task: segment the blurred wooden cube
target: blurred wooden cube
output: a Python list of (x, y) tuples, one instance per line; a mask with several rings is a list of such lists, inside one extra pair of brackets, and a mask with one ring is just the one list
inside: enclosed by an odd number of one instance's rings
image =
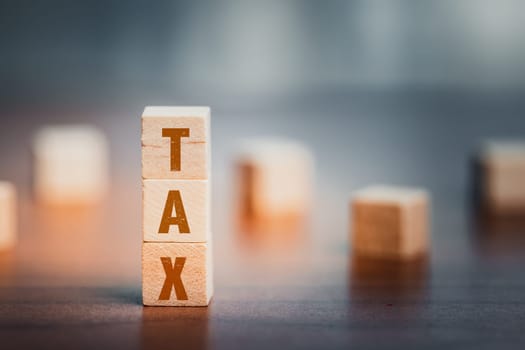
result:
[(36, 135), (33, 146), (34, 158), (34, 188), (37, 199), (43, 202), (53, 204), (87, 204), (99, 201), (107, 193), (109, 181), (109, 160), (107, 140), (99, 130), (90, 126), (80, 125), (76, 126), (52, 126), (43, 128)]
[(142, 178), (147, 179), (208, 179), (211, 165), (210, 154), (210, 107), (175, 107), (147, 106), (144, 111), (142, 117)]
[(481, 175), (480, 187), (482, 202), (482, 206), (490, 212), (496, 214), (525, 214), (525, 142), (515, 141), (487, 142), (480, 155), (479, 159)]
[(6, 250), (13, 247), (16, 243), (17, 239), (17, 231), (16, 188), (10, 183), (1, 181), (0, 184), (0, 250)]
[(143, 180), (143, 233), (145, 242), (207, 242), (210, 238), (211, 229), (208, 225), (211, 221), (210, 194), (209, 180)]
[(238, 203), (241, 215), (247, 219), (255, 219), (272, 220), (302, 217), (307, 213), (311, 206), (313, 187), (313, 157), (308, 149), (301, 144), (293, 141), (272, 139), (256, 139), (242, 142), (236, 165), (238, 176), (237, 186), (239, 191)]
[(211, 246), (206, 243), (143, 243), (142, 265), (143, 287), (143, 304), (149, 306), (208, 306), (213, 292), (212, 282), (213, 276)]
[(398, 187), (380, 186), (372, 186), (357, 192), (353, 198), (351, 205), (353, 244), (353, 249), (358, 255), (382, 258), (401, 259), (412, 258), (426, 254), (428, 247), (429, 224), (428, 213), (429, 199), (425, 190)]

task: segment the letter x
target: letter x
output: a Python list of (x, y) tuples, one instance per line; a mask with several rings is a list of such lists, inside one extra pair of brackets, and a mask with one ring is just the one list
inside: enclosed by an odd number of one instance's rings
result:
[(183, 269), (186, 259), (185, 257), (177, 257), (173, 266), (170, 257), (160, 257), (166, 276), (166, 278), (159, 296), (159, 300), (169, 300), (170, 298), (172, 287), (174, 287), (177, 300), (188, 300), (188, 298), (183, 284), (181, 278), (181, 273)]

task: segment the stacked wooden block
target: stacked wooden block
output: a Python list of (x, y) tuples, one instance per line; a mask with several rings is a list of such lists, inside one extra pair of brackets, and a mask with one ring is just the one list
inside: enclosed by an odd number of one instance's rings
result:
[(142, 166), (143, 188), (143, 238), (142, 265), (143, 277), (143, 305), (160, 306), (208, 306), (213, 291), (212, 280), (212, 265), (210, 193), (210, 109), (206, 107), (146, 107), (142, 116)]

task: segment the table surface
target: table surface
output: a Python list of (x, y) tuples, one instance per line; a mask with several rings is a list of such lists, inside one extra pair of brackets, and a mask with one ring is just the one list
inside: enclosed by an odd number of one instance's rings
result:
[[(140, 251), (141, 247), (140, 126), (139, 117), (143, 99), (131, 100), (126, 108), (112, 108), (86, 109), (72, 118), (67, 111), (47, 107), (2, 112), (2, 119), (11, 121), (11, 132), (1, 129), (0, 152), (2, 176), (16, 182), (20, 190), (20, 240), (15, 250), (0, 255), (0, 348), (157, 348), (266, 349), (272, 346), (290, 348), (407, 348), (522, 348), (525, 344), (525, 225), (519, 220), (482, 220), (472, 213), (468, 204), (469, 158), (476, 144), (485, 137), (519, 137), (525, 134), (523, 99), (491, 99), (433, 93), (396, 95), (382, 94), (341, 93), (242, 103), (209, 101), (213, 108), (213, 206), (215, 294), (208, 308), (149, 308), (141, 305)], [(250, 229), (238, 225), (234, 209), (235, 177), (232, 166), (237, 139), (270, 134), (295, 137), (310, 145), (317, 160), (316, 200), (312, 214), (301, 228), (284, 230), (273, 227)], [(30, 181), (31, 160), (28, 149), (33, 131), (45, 123), (89, 120), (103, 128), (110, 138), (113, 163), (113, 186), (107, 200), (92, 208), (51, 208), (32, 201)], [(352, 256), (348, 238), (348, 201), (350, 192), (364, 185), (377, 182), (424, 186), (432, 193), (432, 246), (428, 257), (409, 263), (372, 261)]]

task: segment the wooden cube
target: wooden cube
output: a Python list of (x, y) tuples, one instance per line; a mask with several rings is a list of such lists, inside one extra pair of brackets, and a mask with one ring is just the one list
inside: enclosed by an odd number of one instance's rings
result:
[(211, 230), (209, 224), (211, 220), (210, 199), (210, 189), (208, 180), (143, 180), (143, 226), (144, 242), (208, 242)]
[(143, 285), (143, 303), (147, 306), (208, 306), (213, 292), (212, 278), (213, 279), (211, 246), (206, 243), (143, 243), (142, 265)]
[(39, 131), (34, 140), (34, 188), (37, 199), (47, 203), (56, 204), (85, 204), (97, 202), (106, 194), (109, 182), (109, 165), (108, 146), (105, 136), (98, 130), (89, 126), (56, 126), (54, 127), (47, 127)]
[(312, 199), (313, 179), (313, 157), (308, 149), (301, 144), (293, 141), (273, 139), (257, 139), (244, 142), (240, 147), (241, 151), (237, 160), (237, 166), (239, 193), (238, 202), (241, 215), (253, 219), (275, 219), (292, 218), (304, 216), (310, 208)]
[(352, 216), (353, 250), (359, 255), (382, 258), (400, 259), (417, 257), (426, 254), (428, 243), (428, 205), (429, 199), (425, 190), (384, 186), (373, 186), (357, 192), (353, 198), (351, 206)]
[(0, 182), (0, 250), (6, 250), (13, 247), (17, 240), (17, 221), (16, 198), (16, 192), (15, 188), (11, 183), (5, 182)]
[(144, 179), (208, 179), (210, 171), (210, 119), (210, 109), (206, 107), (169, 107), (149, 106), (144, 109), (142, 117), (142, 175)]
[(490, 212), (496, 214), (525, 214), (525, 142), (513, 141), (502, 142), (488, 142), (484, 147), (480, 155), (481, 185), (481, 192), (483, 200), (483, 206)]

